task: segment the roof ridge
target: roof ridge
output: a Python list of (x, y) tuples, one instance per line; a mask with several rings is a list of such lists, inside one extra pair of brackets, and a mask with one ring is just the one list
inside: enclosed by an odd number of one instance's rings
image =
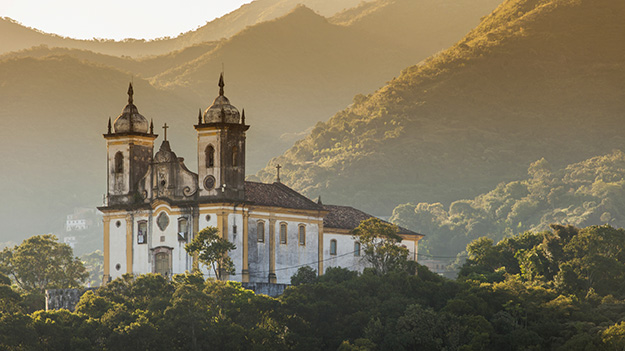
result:
[(320, 205), (303, 195), (291, 188), (284, 184), (280, 182), (274, 182), (272, 185), (280, 187), (284, 190), (285, 190), (299, 197), (312, 204), (316, 207), (323, 209), (323, 205)]

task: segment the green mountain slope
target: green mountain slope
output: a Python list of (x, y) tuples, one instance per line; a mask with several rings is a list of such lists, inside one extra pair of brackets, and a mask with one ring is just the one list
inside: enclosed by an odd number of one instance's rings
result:
[(368, 96), (357, 96), (351, 106), (337, 114), (326, 123), (319, 123), (310, 134), (256, 175), (263, 180), (273, 179), (275, 163), (283, 166), (282, 181), (312, 197), (321, 194), (327, 202), (349, 203), (378, 214), (388, 213), (400, 202), (451, 202), (487, 191), (503, 180), (520, 179), (531, 162), (543, 156), (558, 167), (621, 147), (625, 142), (621, 129), (625, 115), (625, 46), (621, 45), (625, 36), (625, 3), (618, 0), (589, 1), (585, 0), (509, 0), (500, 6), (475, 29), (454, 46), (418, 65), (408, 68), (386, 86)]
[(164, 38), (156, 40), (142, 40), (128, 39), (123, 41), (105, 40), (78, 40), (47, 33), (31, 28), (26, 27), (9, 18), (0, 18), (0, 31), (3, 35), (3, 39), (0, 43), (0, 53), (3, 53), (25, 49), (35, 46), (46, 45), (50, 47), (62, 47), (86, 50), (117, 56), (139, 56), (158, 55), (181, 49), (204, 42), (218, 40), (232, 36), (248, 26), (280, 17), (286, 14), (299, 4), (304, 4), (325, 16), (330, 16), (339, 11), (358, 5), (362, 0), (257, 0), (208, 23), (195, 30), (183, 33), (174, 38)]
[[(372, 11), (367, 16), (375, 19), (365, 24), (354, 20), (347, 25), (336, 25), (305, 7), (299, 7), (286, 16), (251, 27), (220, 44), (216, 49), (194, 60), (158, 75), (151, 80), (156, 85), (202, 100), (212, 97), (214, 80), (225, 62), (227, 93), (237, 106), (247, 108), (254, 131), (249, 133), (263, 148), (251, 149), (249, 166), (254, 170), (263, 167), (270, 158), (282, 152), (317, 122), (349, 104), (355, 94), (375, 89), (403, 68), (416, 62), (443, 48), (437, 39), (414, 41), (407, 39), (401, 30), (396, 30), (396, 40), (391, 41), (382, 36), (371, 36), (372, 32), (394, 33), (395, 29), (386, 27), (388, 22), (402, 22), (394, 27), (411, 28), (416, 37), (436, 37), (440, 31), (459, 39), (467, 30), (456, 28), (449, 29), (444, 20), (447, 15), (461, 23), (468, 29), (476, 23), (480, 16), (475, 9), (460, 20), (443, 5), (434, 13), (423, 12), (423, 6), (413, 4), (431, 4), (430, 0), (411, 2), (383, 0), (380, 12)], [(461, 1), (463, 8), (479, 9), (485, 14), (493, 5), (493, 0), (475, 2)], [(439, 19), (438, 27), (421, 20), (429, 16)], [(399, 8), (414, 16), (396, 18)], [(352, 24), (358, 23), (359, 28), (351, 28)]]
[(362, 3), (358, 6), (343, 11), (330, 18), (331, 23), (344, 25), (363, 32), (369, 37), (390, 42), (412, 52), (416, 46), (423, 52), (429, 52), (433, 53), (446, 49), (479, 24), (479, 19), (491, 12), (500, 4), (502, 0), (408, 0), (378, 0)]
[(469, 242), (483, 236), (487, 236), (497, 241), (504, 237), (530, 230), (535, 231), (549, 230), (549, 224), (569, 224), (580, 227), (609, 223), (612, 227), (625, 227), (625, 154), (621, 151), (615, 151), (607, 155), (594, 157), (556, 170), (544, 159), (532, 163), (528, 170), (528, 176), (523, 180), (499, 184), (492, 190), (469, 200), (455, 201), (448, 207), (440, 203), (403, 204), (395, 208), (391, 220), (397, 224), (427, 234), (423, 242), (425, 249), (439, 255), (454, 255), (464, 250)]

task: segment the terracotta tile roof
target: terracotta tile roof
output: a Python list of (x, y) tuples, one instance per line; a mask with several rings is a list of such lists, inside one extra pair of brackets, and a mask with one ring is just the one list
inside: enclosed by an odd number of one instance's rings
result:
[[(375, 217), (364, 212), (349, 206), (327, 205), (323, 205), (323, 208), (330, 212), (324, 217), (324, 228), (331, 228), (353, 230), (362, 222), (360, 221)], [(401, 234), (423, 236), (421, 234), (414, 232), (402, 227), (399, 227), (399, 233)]]
[(323, 206), (320, 205), (311, 200), (285, 185), (284, 184), (275, 182), (271, 184), (246, 181), (245, 184), (245, 200), (253, 203), (259, 205), (287, 208), (296, 209), (319, 210), (324, 210)]

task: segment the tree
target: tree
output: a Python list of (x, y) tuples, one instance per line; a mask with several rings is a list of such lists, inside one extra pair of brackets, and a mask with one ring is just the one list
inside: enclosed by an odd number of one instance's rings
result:
[(58, 288), (75, 288), (80, 286), (89, 276), (83, 264), (78, 258), (73, 256), (73, 250), (69, 245), (57, 242), (57, 237), (50, 234), (33, 236), (27, 239), (19, 245), (12, 248), (5, 248), (0, 254), (0, 269), (14, 280), (17, 285), (25, 291), (42, 293), (45, 289)]
[(358, 238), (363, 248), (363, 255), (362, 259), (369, 263), (377, 275), (383, 275), (394, 270), (408, 270), (408, 256), (409, 252), (407, 248), (399, 245), (402, 239), (398, 232), (398, 226), (383, 221), (377, 218), (370, 218), (361, 222), (359, 226), (353, 230), (354, 236)]
[(317, 278), (317, 271), (309, 266), (304, 266), (299, 268), (297, 272), (291, 277), (291, 285), (295, 286), (299, 285), (304, 284), (314, 283)]
[(236, 249), (236, 246), (232, 243), (218, 235), (218, 229), (214, 227), (207, 227), (199, 232), (195, 238), (190, 243), (186, 244), (185, 249), (189, 254), (197, 254), (200, 262), (207, 266), (212, 268), (217, 279), (222, 279), (225, 274), (233, 274), (235, 270), (234, 263), (228, 255), (228, 252)]

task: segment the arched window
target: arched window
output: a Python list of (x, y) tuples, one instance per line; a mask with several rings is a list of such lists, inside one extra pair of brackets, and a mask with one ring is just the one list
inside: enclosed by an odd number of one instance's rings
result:
[(360, 249), (361, 246), (359, 242), (355, 242), (354, 245), (354, 256), (359, 256), (361, 255), (360, 251), (361, 247)]
[(233, 167), (237, 167), (238, 165), (238, 149), (235, 145), (232, 149), (232, 165)]
[(330, 255), (336, 255), (337, 253), (337, 241), (334, 239), (333, 238), (330, 242)]
[(287, 244), (287, 224), (285, 223), (281, 223), (280, 226), (280, 244)]
[(147, 221), (139, 221), (138, 224), (137, 243), (140, 244), (145, 244), (147, 241)]
[(178, 219), (178, 240), (181, 241), (186, 241), (188, 237), (188, 220), (186, 217), (182, 217)]
[(121, 151), (118, 151), (115, 155), (115, 165), (114, 169), (115, 173), (122, 173), (123, 171), (123, 155)]
[(257, 241), (260, 242), (264, 242), (265, 240), (265, 223), (262, 221), (258, 221), (257, 224)]
[(208, 145), (205, 150), (205, 163), (207, 168), (210, 168), (214, 167), (214, 148), (212, 145)]
[(301, 224), (298, 229), (299, 229), (299, 244), (302, 245), (306, 245), (306, 229), (305, 225)]

